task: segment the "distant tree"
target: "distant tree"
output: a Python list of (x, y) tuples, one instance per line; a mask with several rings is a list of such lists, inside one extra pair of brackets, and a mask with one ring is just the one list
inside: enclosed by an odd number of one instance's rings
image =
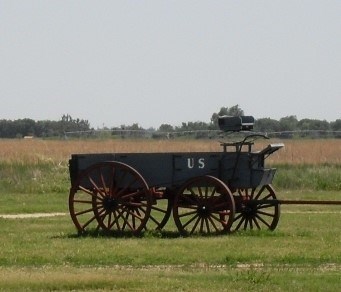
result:
[(324, 120), (323, 121), (314, 119), (301, 119), (297, 124), (298, 129), (301, 130), (318, 130), (325, 131), (329, 130), (330, 126), (328, 122)]
[(14, 131), (18, 132), (16, 134), (17, 137), (24, 136), (31, 136), (35, 135), (35, 121), (31, 119), (20, 119), (14, 121), (14, 126), (16, 130)]
[(122, 132), (121, 133), (121, 137), (124, 138), (133, 138), (144, 137), (146, 133), (146, 130), (145, 130), (137, 124), (139, 123), (134, 123), (131, 125), (121, 125)]
[(341, 119), (337, 119), (335, 122), (331, 122), (330, 125), (331, 130), (336, 132), (335, 134), (334, 132), (334, 137), (337, 138), (341, 138)]
[(297, 117), (292, 115), (293, 116), (290, 116), (284, 117), (279, 120), (280, 130), (281, 131), (293, 131), (297, 130), (297, 126), (298, 122)]
[(182, 123), (182, 126), (180, 127), (176, 127), (176, 130), (179, 131), (192, 131), (205, 130), (209, 129), (209, 124), (202, 122), (189, 122), (185, 123)]
[(61, 119), (58, 123), (58, 128), (59, 136), (63, 136), (66, 132), (80, 132), (78, 133), (89, 131), (90, 129), (90, 125), (88, 121), (86, 120), (81, 119), (77, 118), (78, 119), (74, 119), (68, 114), (64, 114)]
[(168, 124), (163, 124), (159, 127), (158, 131), (161, 132), (173, 132), (174, 130), (173, 126), (172, 126)]
[(13, 130), (12, 131), (12, 126), (13, 122), (12, 121), (3, 119), (4, 120), (0, 120), (0, 137), (3, 138), (14, 138), (15, 136), (15, 134)]
[(333, 131), (341, 131), (341, 119), (337, 119), (335, 122), (331, 122), (330, 126)]
[(280, 125), (279, 121), (273, 119), (267, 118), (260, 118), (262, 119), (257, 119), (255, 122), (254, 130), (260, 132), (279, 132), (280, 130)]

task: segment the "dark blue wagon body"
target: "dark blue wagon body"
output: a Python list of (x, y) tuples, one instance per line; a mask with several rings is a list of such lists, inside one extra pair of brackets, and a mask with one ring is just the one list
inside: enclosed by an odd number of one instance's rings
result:
[(195, 177), (209, 175), (219, 178), (229, 186), (233, 188), (250, 188), (271, 183), (275, 173), (276, 169), (270, 168), (264, 168), (264, 158), (262, 154), (256, 153), (243, 152), (239, 154), (235, 152), (194, 152), (190, 153), (117, 153), (95, 154), (78, 154), (72, 155), (70, 162), (70, 169), (71, 181), (74, 182), (79, 174), (84, 170), (94, 164), (111, 161), (122, 162), (132, 167), (140, 173), (150, 187), (179, 187), (189, 179)]

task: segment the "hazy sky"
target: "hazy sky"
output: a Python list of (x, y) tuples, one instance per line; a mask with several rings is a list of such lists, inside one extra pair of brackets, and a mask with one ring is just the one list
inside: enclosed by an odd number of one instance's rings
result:
[(157, 127), (164, 123), (180, 126), (182, 122), (199, 121), (209, 122), (211, 115), (223, 106), (230, 107), (237, 104), (248, 114), (259, 118), (268, 117), (276, 119), (290, 115), (296, 115), (298, 119), (309, 118), (331, 121), (341, 118), (341, 1), (315, 0), (223, 1), (160, 1), (46, 0), (42, 1), (24, 0), (0, 0), (0, 119), (30, 118), (36, 120), (59, 120), (66, 112), (75, 118), (88, 119), (92, 127), (130, 125), (137, 122), (144, 128)]

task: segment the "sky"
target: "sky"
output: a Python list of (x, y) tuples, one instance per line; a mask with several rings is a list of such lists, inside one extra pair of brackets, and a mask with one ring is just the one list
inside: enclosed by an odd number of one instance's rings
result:
[(158, 128), (161, 124), (180, 125), (184, 122), (210, 121), (211, 116), (223, 107), (231, 107), (238, 104), (245, 114), (260, 118), (278, 119), (295, 114), (299, 120), (304, 118), (334, 121), (341, 118), (341, 0), (334, 0), (276, 0), (174, 1), (152, 0), (148, 1), (62, 0), (0, 0), (0, 119), (60, 120), (63, 114), (69, 114), (74, 118), (87, 119), (92, 127), (114, 127), (136, 123), (145, 128)]

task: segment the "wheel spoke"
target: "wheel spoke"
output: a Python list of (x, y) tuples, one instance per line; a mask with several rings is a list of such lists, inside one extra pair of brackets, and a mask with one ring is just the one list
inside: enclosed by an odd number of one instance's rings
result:
[(208, 217), (208, 219), (213, 227), (214, 227), (215, 231), (218, 232), (220, 231), (212, 219), (211, 217), (212, 216)]
[[(125, 192), (127, 190), (136, 182), (137, 182), (137, 178), (133, 177), (133, 180), (131, 181), (120, 190), (118, 192), (116, 195), (118, 196), (116, 197), (121, 197), (121, 194)], [(125, 197), (124, 195), (123, 197)]]
[(262, 215), (270, 217), (275, 217), (275, 215), (273, 214), (261, 211), (257, 211), (258, 216), (259, 215)]
[[(122, 229), (122, 230), (126, 230), (124, 229), (126, 228), (129, 217), (129, 212), (127, 211), (124, 217), (122, 213), (123, 222)], [(135, 228), (134, 225), (135, 225), (133, 221), (133, 227), (130, 229), (134, 229)]]
[(252, 218), (252, 219), (259, 230), (261, 229), (260, 225), (259, 225), (257, 220), (254, 218)]
[(95, 189), (101, 196), (102, 198), (105, 197), (105, 193), (102, 192), (93, 179), (89, 176), (88, 177), (88, 178), (91, 183)]
[(137, 190), (137, 191), (121, 196), (120, 198), (124, 200), (132, 198), (140, 195), (145, 193), (145, 191), (143, 190)]
[(263, 197), (262, 200), (264, 201), (272, 197), (273, 196), (270, 192), (269, 194)]
[(159, 225), (160, 223), (161, 222), (157, 220), (154, 216), (150, 215), (149, 220), (153, 221), (156, 225)]
[(124, 228), (123, 226), (122, 229), (123, 231), (127, 225), (133, 232), (135, 229), (130, 223), (128, 219), (130, 214), (128, 210), (126, 212), (126, 217), (122, 216), (121, 218), (123, 219), (124, 225), (123, 224)]
[(185, 228), (195, 220), (195, 219), (199, 217), (198, 214), (194, 214), (196, 215), (194, 216), (190, 219), (184, 224), (183, 223), (183, 228)]
[(94, 216), (92, 217), (86, 222), (82, 225), (82, 228), (85, 229), (90, 223), (94, 221), (96, 217)]
[[(128, 172), (124, 171), (123, 171), (119, 178), (116, 180), (116, 184), (114, 188), (113, 189), (112, 193), (112, 197), (116, 198), (118, 197), (120, 182), (123, 182)], [(114, 173), (114, 178), (116, 175), (116, 170)], [(113, 182), (115, 181), (113, 177)]]
[[(196, 195), (193, 192), (192, 196), (184, 194), (181, 195), (181, 199), (182, 199), (192, 204), (192, 205), (196, 205), (198, 204), (198, 200)], [(192, 194), (192, 190), (191, 188), (191, 192)]]
[(244, 228), (242, 229), (246, 230), (247, 228), (248, 222), (248, 218), (245, 218), (244, 223)]
[(270, 228), (270, 224), (263, 219), (262, 217), (257, 214), (256, 213), (256, 218), (258, 218), (258, 220), (259, 220), (269, 228)]
[(253, 229), (252, 218), (249, 218), (249, 223), (251, 231)]
[(263, 192), (264, 191), (266, 186), (262, 186), (255, 197), (253, 199), (257, 200)]
[[(208, 196), (209, 189), (207, 185), (205, 188), (205, 193), (204, 198), (207, 199), (209, 195)], [(211, 195), (212, 197), (212, 194)]]
[(120, 212), (115, 211), (113, 212), (115, 220), (113, 221), (111, 226), (109, 226), (110, 230), (116, 223), (116, 226), (118, 231), (122, 231), (121, 227), (119, 223), (119, 218), (123, 215), (118, 213)]
[(90, 190), (82, 186), (78, 186), (78, 189), (91, 196), (91, 197), (96, 196), (93, 192), (93, 191)]
[(179, 218), (187, 216), (192, 215), (197, 213), (197, 209), (194, 210), (186, 213), (184, 213), (180, 214), (179, 217)]
[(107, 189), (106, 184), (104, 179), (103, 174), (100, 170), (99, 168), (100, 173), (100, 177), (103, 188), (105, 195), (106, 196), (110, 195), (107, 193)]
[(200, 233), (203, 233), (204, 222), (204, 218), (202, 217), (200, 217)]
[(243, 223), (246, 219), (245, 217), (242, 217), (238, 224), (235, 228), (235, 230), (239, 230), (240, 226), (241, 227)]
[(234, 218), (234, 221), (236, 221), (244, 216), (243, 215), (242, 213), (238, 213), (240, 214), (238, 215)]
[(273, 204), (262, 204), (257, 206), (257, 210), (261, 209), (270, 208), (276, 206)]
[(212, 218), (223, 225), (224, 226), (228, 225), (227, 224), (226, 220), (221, 220), (223, 219), (219, 218), (212, 213), (210, 216)]
[(74, 198), (73, 203), (91, 204), (92, 204), (92, 201), (85, 200), (81, 200), (75, 199)]
[(204, 218), (205, 220), (206, 228), (208, 235), (210, 232), (210, 230), (208, 218)]
[[(157, 207), (153, 206), (152, 205), (151, 209), (165, 214), (167, 211)], [(143, 206), (146, 206), (144, 203)]]
[(108, 181), (109, 189), (109, 197), (112, 198), (113, 196), (115, 187), (114, 185), (115, 169), (116, 171), (115, 167), (112, 167), (111, 165), (110, 170), (111, 170), (111, 174), (109, 176), (109, 183)]
[(86, 214), (94, 211), (94, 209), (92, 208), (84, 210), (83, 210), (75, 213), (75, 216), (78, 216)]
[(201, 217), (197, 216), (197, 219), (193, 227), (190, 232), (190, 234), (193, 234), (195, 230), (196, 229), (198, 224), (201, 219)]
[(202, 198), (203, 198), (203, 195), (202, 190), (200, 186), (197, 186), (197, 190), (198, 190), (197, 194), (199, 194), (199, 197)]

